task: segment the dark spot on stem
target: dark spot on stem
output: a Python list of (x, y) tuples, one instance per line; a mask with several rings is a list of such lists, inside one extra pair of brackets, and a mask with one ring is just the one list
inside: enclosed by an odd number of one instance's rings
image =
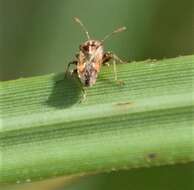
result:
[(132, 102), (123, 102), (119, 103), (115, 104), (115, 105), (120, 107), (125, 106), (130, 106), (134, 103)]
[(147, 156), (149, 160), (153, 160), (157, 158), (157, 154), (155, 153), (149, 153)]
[(116, 103), (114, 107), (115, 108), (117, 109), (115, 110), (120, 110), (125, 111), (129, 110), (131, 107), (132, 109), (132, 107), (134, 103), (132, 102), (119, 102), (121, 103)]

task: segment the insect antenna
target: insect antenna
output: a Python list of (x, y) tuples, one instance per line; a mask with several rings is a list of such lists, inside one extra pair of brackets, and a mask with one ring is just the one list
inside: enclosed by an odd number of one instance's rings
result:
[(86, 28), (83, 24), (79, 18), (75, 17), (74, 18), (75, 22), (76, 22), (81, 26), (84, 31), (86, 35), (88, 40), (90, 40), (90, 37), (88, 32)]
[(105, 36), (103, 40), (101, 40), (102, 43), (106, 40), (113, 35), (117, 33), (122, 32), (127, 29), (125, 28), (127, 27), (121, 27), (115, 30), (111, 33)]

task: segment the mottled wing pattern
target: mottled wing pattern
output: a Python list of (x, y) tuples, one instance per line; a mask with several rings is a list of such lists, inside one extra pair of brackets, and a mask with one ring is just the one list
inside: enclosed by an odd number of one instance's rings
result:
[(92, 86), (96, 81), (102, 63), (103, 57), (104, 51), (103, 53), (103, 48), (100, 43), (100, 42), (91, 40), (86, 42), (82, 45), (80, 47), (80, 52), (78, 57), (78, 61), (77, 68), (78, 75), (82, 83), (86, 86)]
[(86, 59), (84, 53), (80, 51), (78, 58), (77, 70), (81, 73), (85, 71), (84, 70)]

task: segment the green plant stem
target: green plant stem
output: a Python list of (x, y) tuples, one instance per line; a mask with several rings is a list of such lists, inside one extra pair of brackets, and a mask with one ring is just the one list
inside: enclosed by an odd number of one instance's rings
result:
[(0, 183), (21, 183), (49, 178), (57, 176), (83, 174), (133, 168), (157, 166), (170, 164), (185, 163), (194, 161), (193, 112), (193, 100), (192, 96), (194, 91), (193, 81), (194, 67), (194, 56), (184, 56), (171, 59), (167, 59), (160, 61), (154, 61), (150, 60), (117, 65), (118, 79), (122, 81), (115, 83), (114, 78), (113, 67), (104, 67), (95, 86), (87, 89), (86, 101), (81, 101), (83, 95), (78, 81), (75, 76), (64, 77), (64, 73), (19, 79), (0, 83), (0, 103), (1, 117), (0, 140)]

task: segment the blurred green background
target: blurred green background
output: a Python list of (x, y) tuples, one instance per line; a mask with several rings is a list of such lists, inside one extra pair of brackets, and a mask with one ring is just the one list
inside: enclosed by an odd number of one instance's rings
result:
[(39, 75), (48, 73), (64, 71), (66, 63), (73, 59), (74, 55), (78, 48), (79, 44), (85, 40), (85, 36), (79, 26), (73, 21), (72, 17), (77, 16), (81, 19), (88, 29), (92, 37), (96, 39), (101, 39), (108, 33), (119, 26), (127, 26), (127, 31), (111, 38), (105, 44), (105, 49), (113, 51), (125, 60), (141, 60), (149, 58), (162, 58), (173, 57), (193, 53), (194, 47), (192, 40), (192, 0), (96, 0), (36, 0), (0, 0), (0, 72), (0, 80), (14, 79), (20, 77)]
[[(142, 60), (150, 58), (159, 59), (191, 54), (194, 52), (194, 45), (192, 35), (194, 31), (192, 27), (193, 0), (94, 0), (14, 0), (0, 0), (0, 80), (8, 80), (23, 77), (39, 75), (48, 73), (61, 72), (65, 70), (65, 65), (74, 58), (74, 55), (78, 49), (79, 44), (85, 40), (85, 36), (80, 27), (73, 21), (72, 17), (76, 16), (80, 18), (88, 29), (91, 36), (95, 39), (101, 39), (108, 33), (118, 27), (123, 25), (127, 27), (127, 31), (119, 34), (106, 41), (105, 48), (111, 50), (125, 60)], [(142, 169), (112, 173), (89, 177), (77, 182), (67, 189), (70, 190), (107, 190), (112, 189), (116, 190), (120, 189), (125, 190), (131, 189), (136, 190), (189, 190), (194, 189), (192, 182), (193, 170), (193, 164), (146, 169)]]

